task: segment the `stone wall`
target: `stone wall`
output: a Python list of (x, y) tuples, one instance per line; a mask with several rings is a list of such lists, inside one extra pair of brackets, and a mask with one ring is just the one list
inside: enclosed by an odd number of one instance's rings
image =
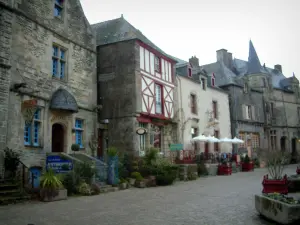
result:
[(138, 146), (136, 141), (137, 137), (136, 132), (135, 134), (136, 121), (135, 115), (137, 110), (136, 75), (136, 69), (138, 54), (135, 41), (131, 41), (123, 42), (97, 47), (98, 81), (99, 79), (98, 92), (99, 104), (103, 106), (99, 116), (100, 121), (106, 119), (109, 121), (108, 128), (108, 138), (109, 146), (114, 146), (123, 151), (136, 152)]
[[(0, 108), (4, 108), (1, 112), (9, 109), (8, 119), (2, 112), (0, 118), (7, 118), (8, 126), (5, 132), (8, 136), (5, 145), (15, 150), (21, 150), (25, 164), (31, 165), (35, 164), (39, 165), (44, 158), (46, 152), (51, 151), (51, 127), (54, 122), (68, 125), (64, 128), (66, 133), (65, 149), (66, 153), (74, 141), (72, 130), (75, 118), (84, 118), (84, 146), (88, 152), (88, 143), (90, 136), (96, 131), (96, 114), (93, 110), (97, 104), (96, 85), (96, 55), (95, 40), (90, 26), (85, 17), (79, 0), (64, 1), (62, 18), (54, 18), (54, 1), (33, 0), (29, 1), (22, 0), (10, 1), (0, 0), (1, 19), (0, 28), (5, 31), (5, 37), (0, 44), (5, 53), (0, 58), (0, 64), (6, 63), (10, 57), (12, 68), (3, 70), (1, 66), (1, 75), (6, 77), (2, 82), (7, 84), (26, 83), (28, 87), (18, 89), (18, 91), (10, 92), (4, 90), (7, 103), (1, 101)], [(31, 98), (38, 99), (38, 105), (42, 111), (41, 147), (24, 147), (24, 120), (21, 113), (21, 102)], [(79, 107), (78, 113), (52, 120), (54, 114), (49, 109), (49, 102), (52, 95), (60, 86), (70, 92), (75, 98)], [(66, 80), (52, 79), (52, 65), (53, 43), (66, 50)]]

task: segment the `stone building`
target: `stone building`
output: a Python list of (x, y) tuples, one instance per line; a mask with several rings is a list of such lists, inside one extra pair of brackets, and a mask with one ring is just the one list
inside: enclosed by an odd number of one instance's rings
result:
[(96, 64), (95, 39), (91, 28), (84, 14), (79, 0), (46, 0), (42, 1), (38, 0), (0, 0), (0, 28), (1, 32), (0, 53), (0, 72), (1, 82), (0, 103), (1, 115), (0, 142), (1, 152), (5, 146), (21, 152), (23, 163), (29, 167), (43, 165), (46, 152), (69, 152), (72, 143), (78, 143), (82, 150), (87, 150), (89, 140), (96, 130), (96, 114), (94, 110), (97, 102), (96, 95)]
[(298, 139), (300, 134), (299, 125), (300, 102), (299, 101), (299, 80), (294, 76), (286, 78), (283, 74), (281, 65), (276, 65), (272, 68), (266, 67), (265, 64), (261, 65), (260, 61), (252, 42), (250, 40), (249, 47), (249, 56), (247, 61), (232, 58), (232, 54), (223, 49), (217, 51), (217, 62), (202, 66), (210, 74), (214, 73), (216, 77), (216, 83), (230, 93), (231, 116), (232, 126), (232, 135), (245, 140), (245, 144), (241, 145), (241, 147), (281, 149), (289, 151), (295, 154), (299, 149)]
[[(175, 84), (174, 67), (176, 62), (167, 54), (159, 48), (121, 16), (120, 18), (92, 25), (96, 33), (98, 76), (98, 94), (99, 104), (103, 107), (99, 116), (102, 126), (99, 140), (103, 142), (101, 157), (104, 153), (103, 149), (108, 146), (112, 146), (118, 148), (118, 150), (123, 151), (137, 155), (143, 155), (146, 148), (153, 147), (158, 148), (163, 153), (168, 153), (170, 144), (176, 142), (176, 128), (172, 129), (176, 124), (173, 119), (175, 111)], [(139, 135), (135, 132), (139, 127), (143, 127), (148, 132), (143, 135)]]
[(195, 57), (190, 58), (188, 62), (178, 59), (177, 58), (176, 70), (178, 82), (177, 81), (178, 93), (178, 106), (180, 114), (179, 131), (181, 138), (181, 142), (187, 150), (194, 149), (203, 152), (231, 152), (233, 146), (229, 144), (207, 143), (203, 143), (192, 144), (191, 140), (192, 138), (201, 134), (208, 136), (209, 135), (219, 138), (231, 138), (231, 126), (228, 93), (216, 85), (215, 77), (207, 74), (199, 65), (199, 58)]

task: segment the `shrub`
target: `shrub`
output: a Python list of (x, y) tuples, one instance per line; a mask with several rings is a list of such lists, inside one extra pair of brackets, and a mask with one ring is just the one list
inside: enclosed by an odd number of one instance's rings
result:
[(197, 164), (198, 176), (202, 176), (200, 175), (204, 176), (208, 175), (208, 172), (206, 167), (203, 161), (202, 161)]
[(156, 161), (158, 158), (158, 152), (159, 152), (157, 148), (149, 148), (151, 149), (147, 149), (146, 152), (145, 157), (144, 155), (144, 160), (146, 165), (153, 165)]
[(136, 180), (141, 178), (143, 176), (138, 172), (132, 172), (131, 174), (131, 178), (136, 179)]
[(72, 144), (71, 146), (71, 150), (75, 152), (75, 151), (79, 151), (80, 150), (80, 146), (77, 144)]
[(74, 173), (76, 174), (88, 184), (91, 184), (93, 176), (96, 174), (96, 170), (90, 163), (84, 162), (86, 163), (77, 163), (75, 167), (74, 168)]
[(92, 191), (90, 185), (84, 182), (82, 183), (78, 186), (78, 190), (79, 194), (85, 195), (88, 196), (92, 194)]
[(20, 162), (20, 154), (16, 152), (11, 149), (7, 148), (5, 148), (4, 151), (4, 166), (5, 170), (6, 170), (11, 172), (13, 176), (15, 176), (18, 166)]
[(78, 192), (77, 188), (76, 188), (82, 181), (79, 175), (72, 171), (64, 175), (63, 181), (62, 181), (64, 186), (67, 190), (68, 191), (68, 195), (77, 194)]
[(109, 157), (114, 157), (118, 155), (118, 151), (117, 148), (113, 147), (109, 147), (107, 150), (107, 153)]

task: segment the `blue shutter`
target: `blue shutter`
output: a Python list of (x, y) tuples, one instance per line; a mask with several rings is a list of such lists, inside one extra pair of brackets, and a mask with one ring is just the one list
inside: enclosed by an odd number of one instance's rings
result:
[(34, 127), (33, 140), (33, 145), (35, 146), (39, 146), (39, 128), (40, 126), (39, 122), (35, 121), (34, 123)]

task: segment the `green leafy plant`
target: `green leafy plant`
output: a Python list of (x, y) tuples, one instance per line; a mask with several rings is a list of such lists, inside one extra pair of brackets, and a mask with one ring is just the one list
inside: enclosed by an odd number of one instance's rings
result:
[(243, 162), (246, 163), (250, 163), (250, 159), (248, 155), (247, 155), (243, 158)]
[(55, 174), (52, 169), (50, 169), (47, 171), (41, 176), (40, 181), (41, 192), (40, 193), (41, 197), (43, 198), (48, 197), (46, 198), (51, 199), (54, 197), (58, 195), (58, 193), (59, 189), (63, 188), (63, 183), (62, 185), (61, 177)]
[(138, 172), (132, 172), (131, 174), (131, 178), (136, 179), (136, 180), (140, 178), (141, 177), (143, 176)]
[(80, 146), (77, 144), (72, 144), (71, 146), (71, 150), (74, 152), (76, 152), (80, 150)]
[(204, 176), (208, 175), (208, 171), (203, 161), (201, 161), (197, 164), (198, 176)]
[(75, 174), (80, 177), (80, 179), (84, 180), (86, 183), (90, 185), (92, 183), (92, 179), (95, 174), (96, 174), (96, 170), (93, 166), (92, 164), (85, 162), (83, 163), (78, 163), (74, 168), (74, 174)]
[(90, 185), (84, 182), (82, 183), (78, 186), (78, 192), (79, 194), (87, 196), (92, 195), (92, 190)]
[(118, 155), (118, 151), (116, 147), (110, 147), (107, 149), (107, 153), (109, 157), (114, 157)]
[(148, 149), (147, 149), (145, 154), (144, 159), (146, 165), (153, 165), (155, 163), (158, 158), (158, 154), (159, 150), (156, 148), (150, 148)]
[(5, 170), (11, 172), (13, 177), (17, 174), (16, 173), (18, 166), (20, 162), (20, 154), (16, 152), (9, 148), (5, 148), (4, 151), (4, 166)]

